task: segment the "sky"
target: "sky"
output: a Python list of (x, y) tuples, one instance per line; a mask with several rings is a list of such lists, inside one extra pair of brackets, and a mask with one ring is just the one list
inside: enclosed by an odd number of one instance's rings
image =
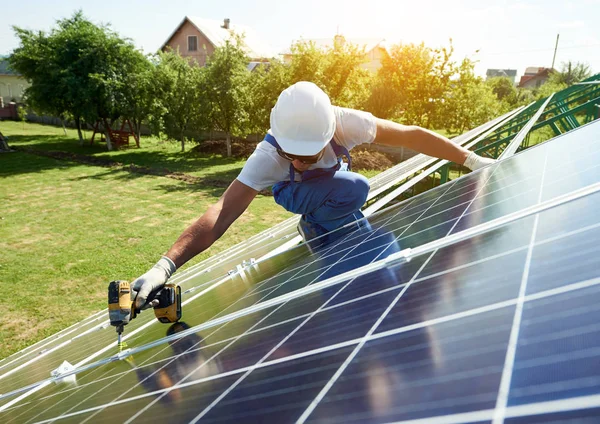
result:
[(148, 53), (156, 51), (164, 42), (186, 15), (215, 20), (230, 18), (231, 22), (252, 27), (264, 41), (281, 51), (300, 38), (329, 38), (338, 33), (348, 38), (383, 38), (390, 44), (423, 42), (430, 47), (448, 46), (451, 38), (455, 50), (454, 59), (458, 61), (467, 56), (477, 61), (476, 73), (483, 76), (488, 68), (516, 69), (521, 76), (527, 66), (551, 67), (557, 34), (560, 34), (555, 67), (560, 68), (561, 63), (569, 61), (588, 63), (593, 71), (600, 72), (600, 0), (559, 1), (495, 0), (478, 1), (400, 0), (304, 0), (300, 1), (278, 0), (215, 0), (211, 1), (171, 0), (102, 0), (86, 1), (64, 0), (29, 0), (17, 2), (5, 2), (0, 13), (0, 55), (8, 54), (19, 45), (11, 25), (37, 30), (49, 30), (58, 19), (71, 16), (75, 10), (82, 9), (85, 15), (95, 23), (109, 23), (120, 35), (131, 39), (134, 44)]

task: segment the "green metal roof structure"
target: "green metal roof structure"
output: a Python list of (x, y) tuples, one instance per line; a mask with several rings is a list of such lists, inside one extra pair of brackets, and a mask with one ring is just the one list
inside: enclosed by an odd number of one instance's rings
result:
[[(524, 149), (577, 128), (600, 117), (600, 74), (596, 74), (586, 80), (518, 109), (491, 122), (500, 122), (485, 132), (475, 129), (463, 135), (462, 145), (480, 155), (492, 158), (502, 159)], [(432, 166), (426, 169), (415, 169), (413, 173), (392, 190), (385, 193), (383, 197), (368, 206), (366, 215), (377, 210), (388, 201), (400, 197), (407, 198), (418, 192), (410, 190), (427, 177), (433, 177), (433, 186), (445, 183), (451, 179), (450, 169), (457, 171), (455, 177), (467, 172), (466, 168), (444, 160), (440, 161), (431, 160)], [(465, 135), (470, 139), (465, 144)]]

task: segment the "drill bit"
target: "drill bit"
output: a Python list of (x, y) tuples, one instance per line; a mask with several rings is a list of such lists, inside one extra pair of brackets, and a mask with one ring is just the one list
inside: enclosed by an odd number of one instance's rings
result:
[(119, 353), (122, 351), (122, 334), (124, 327), (122, 324), (118, 326), (117, 326), (116, 330), (118, 335), (118, 342), (117, 342)]

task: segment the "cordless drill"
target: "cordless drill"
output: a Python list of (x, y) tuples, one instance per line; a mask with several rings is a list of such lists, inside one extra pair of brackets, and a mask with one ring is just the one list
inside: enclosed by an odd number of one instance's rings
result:
[[(140, 310), (136, 308), (131, 296), (131, 289), (129, 281), (117, 280), (109, 283), (108, 290), (108, 305), (109, 317), (111, 325), (116, 327), (116, 331), (118, 335), (118, 345), (120, 350), (122, 346), (121, 341), (121, 335), (125, 326), (139, 314)], [(147, 301), (158, 300), (158, 304), (154, 308), (154, 312), (157, 319), (163, 323), (173, 323), (178, 321), (182, 317), (181, 294), (181, 288), (177, 285), (167, 283), (164, 287), (151, 293), (148, 297)]]

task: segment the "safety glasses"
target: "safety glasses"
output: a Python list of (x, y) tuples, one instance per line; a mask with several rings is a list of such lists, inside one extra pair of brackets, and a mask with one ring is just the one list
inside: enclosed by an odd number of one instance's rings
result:
[(276, 149), (279, 156), (287, 160), (292, 161), (297, 160), (305, 164), (314, 164), (321, 160), (324, 154), (325, 149), (321, 150), (318, 154), (311, 156), (306, 156), (292, 155), (287, 153), (280, 149)]

